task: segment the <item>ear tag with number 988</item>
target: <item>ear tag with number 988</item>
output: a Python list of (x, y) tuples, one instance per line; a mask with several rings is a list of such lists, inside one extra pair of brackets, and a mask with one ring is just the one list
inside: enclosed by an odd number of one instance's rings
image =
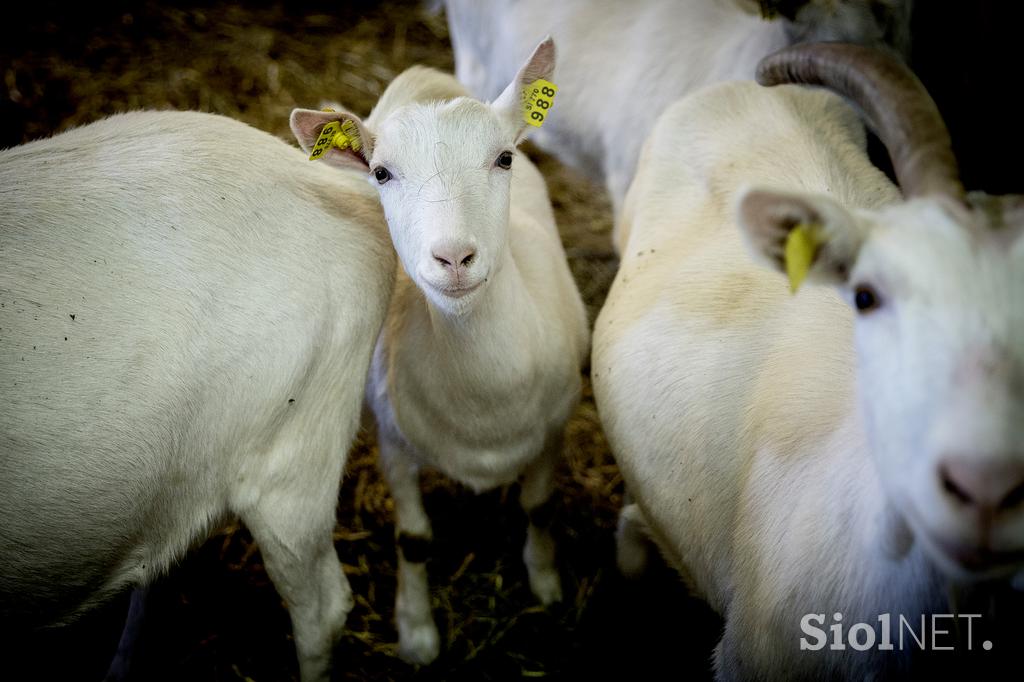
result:
[(322, 158), (332, 146), (342, 150), (350, 148), (355, 152), (359, 152), (362, 146), (358, 129), (353, 121), (347, 119), (343, 121), (332, 121), (324, 125), (318, 138), (313, 146), (309, 160), (317, 160)]
[(523, 89), (522, 94), (524, 121), (531, 126), (540, 127), (545, 120), (553, 104), (553, 100), (558, 89), (556, 85), (544, 79), (537, 79)]

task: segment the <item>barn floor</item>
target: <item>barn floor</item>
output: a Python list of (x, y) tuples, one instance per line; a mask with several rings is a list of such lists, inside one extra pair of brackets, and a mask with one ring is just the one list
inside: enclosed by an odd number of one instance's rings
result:
[[(425, 503), (435, 526), (435, 555), (429, 563), (435, 614), (443, 638), (443, 652), (436, 664), (418, 671), (395, 657), (397, 635), (392, 621), (396, 562), (391, 517), (392, 503), (376, 468), (376, 451), (370, 434), (364, 434), (350, 456), (340, 499), (335, 544), (358, 601), (336, 653), (337, 679), (497, 680), (524, 677), (575, 678), (588, 672), (599, 678), (618, 672), (628, 676), (677, 668), (708, 677), (710, 651), (718, 635), (719, 622), (702, 603), (688, 598), (674, 574), (663, 568), (642, 584), (628, 584), (615, 573), (613, 531), (623, 488), (599, 424), (588, 381), (583, 402), (568, 428), (565, 463), (557, 478), (562, 506), (553, 529), (559, 539), (566, 603), (546, 611), (533, 602), (520, 557), (526, 522), (512, 489), (477, 496), (438, 476), (427, 476)], [(337, 99), (357, 113), (367, 114), (386, 84), (406, 67), (419, 62), (451, 71), (453, 63), (443, 15), (427, 15), (415, 1), (304, 3), (301, 10), (267, 2), (240, 7), (199, 1), (172, 10), (154, 3), (121, 3), (105, 8), (21, 8), (27, 18), (6, 39), (0, 146), (10, 146), (122, 111), (140, 108), (200, 109), (228, 115), (292, 141), (287, 117), (294, 106), (317, 106), (322, 99)], [(142, 679), (279, 681), (298, 678), (287, 615), (263, 568), (258, 550), (245, 530), (231, 527), (194, 552), (151, 590), (144, 643), (137, 659)], [(618, 264), (610, 247), (610, 209), (602, 189), (533, 149), (528, 150), (546, 176), (572, 268), (594, 319)], [(99, 679), (114, 649), (128, 596), (100, 612), (33, 644), (55, 679)], [(53, 658), (46, 651), (70, 652)]]
[[(623, 487), (599, 424), (588, 380), (584, 400), (568, 428), (565, 462), (557, 480), (562, 507), (555, 522), (566, 602), (547, 611), (533, 603), (520, 557), (526, 522), (516, 503), (514, 488), (477, 496), (437, 476), (428, 477), (425, 502), (435, 527), (435, 555), (429, 564), (435, 615), (442, 634), (443, 652), (436, 664), (419, 670), (397, 659), (392, 617), (396, 564), (391, 520), (392, 502), (377, 471), (372, 436), (364, 434), (350, 455), (339, 504), (336, 547), (358, 601), (336, 652), (336, 680), (498, 680), (539, 677), (554, 679), (709, 679), (710, 657), (722, 623), (704, 604), (689, 597), (673, 573), (661, 565), (642, 583), (627, 583), (615, 571), (613, 533)], [(141, 108), (199, 109), (228, 115), (291, 141), (287, 117), (294, 106), (317, 106), (322, 99), (338, 99), (357, 113), (366, 114), (387, 82), (414, 62), (451, 70), (453, 65), (444, 17), (425, 14), (415, 0), (294, 3), (302, 9), (264, 0), (242, 7), (206, 0), (165, 7), (155, 2), (118, 2), (103, 4), (24, 3), (0, 31), (0, 72), (5, 80), (0, 105), (0, 148), (14, 145), (125, 110)], [(192, 553), (151, 591), (147, 630), (137, 659), (138, 679), (257, 682), (298, 679), (286, 610), (265, 574), (258, 549), (244, 529), (229, 527)], [(610, 209), (602, 189), (533, 149), (528, 150), (547, 178), (567, 253), (593, 320), (612, 279), (617, 262), (610, 246)], [(12, 679), (100, 679), (116, 646), (127, 605), (127, 595), (76, 625), (8, 649), (0, 676)]]

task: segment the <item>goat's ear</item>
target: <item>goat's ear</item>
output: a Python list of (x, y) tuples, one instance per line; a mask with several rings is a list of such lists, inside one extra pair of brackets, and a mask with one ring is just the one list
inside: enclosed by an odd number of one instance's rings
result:
[[(312, 154), (318, 146), (325, 151), (317, 157), (332, 165), (368, 171), (374, 140), (373, 135), (358, 117), (345, 111), (321, 111), (306, 109), (296, 109), (291, 112), (290, 123), (291, 129), (303, 150)], [(335, 123), (339, 129), (335, 137), (328, 139), (320, 139), (326, 125)]]
[(524, 117), (524, 89), (538, 79), (551, 80), (555, 69), (556, 59), (556, 51), (553, 39), (549, 35), (538, 45), (512, 81), (492, 104), (513, 126), (517, 144), (524, 138), (528, 127)]
[(789, 275), (791, 286), (794, 291), (805, 278), (814, 283), (840, 285), (845, 283), (857, 257), (867, 229), (858, 218), (833, 200), (823, 196), (779, 192), (770, 190), (754, 189), (741, 193), (737, 211), (738, 222), (748, 247), (756, 258)]

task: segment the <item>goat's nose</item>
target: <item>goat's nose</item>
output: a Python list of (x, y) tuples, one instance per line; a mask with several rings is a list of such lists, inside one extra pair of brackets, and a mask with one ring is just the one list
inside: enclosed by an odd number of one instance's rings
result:
[(1024, 462), (1000, 459), (996, 460), (984, 460), (968, 457), (949, 457), (940, 463), (939, 472), (941, 485), (948, 495), (959, 504), (986, 513), (1009, 511), (1021, 506), (1024, 501)]
[(469, 245), (463, 244), (449, 245), (437, 246), (432, 249), (432, 256), (441, 266), (447, 270), (451, 270), (456, 271), (467, 268), (472, 262), (475, 257), (475, 249)]

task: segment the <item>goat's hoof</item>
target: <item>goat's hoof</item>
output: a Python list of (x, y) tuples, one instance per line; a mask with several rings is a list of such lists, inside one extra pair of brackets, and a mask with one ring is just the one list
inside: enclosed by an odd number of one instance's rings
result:
[(399, 628), (399, 655), (402, 660), (412, 664), (426, 665), (431, 663), (439, 656), (440, 644), (439, 635), (435, 624), (431, 621), (424, 623)]
[(529, 572), (529, 576), (530, 586), (533, 593), (543, 606), (547, 606), (554, 603), (562, 601), (563, 596), (560, 576), (557, 570), (553, 568), (537, 569)]

